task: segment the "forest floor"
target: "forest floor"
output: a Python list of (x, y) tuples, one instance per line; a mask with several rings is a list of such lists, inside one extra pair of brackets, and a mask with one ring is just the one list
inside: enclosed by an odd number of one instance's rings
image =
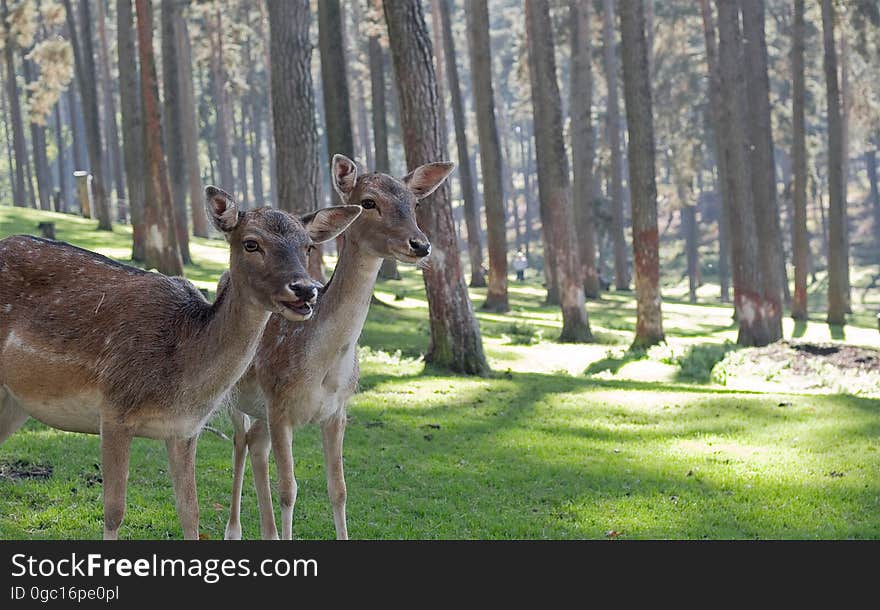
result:
[[(665, 284), (663, 309), (667, 343), (642, 353), (628, 350), (636, 320), (632, 293), (609, 293), (587, 304), (596, 344), (567, 345), (554, 342), (561, 324), (558, 308), (543, 306), (543, 290), (533, 270), (524, 284), (510, 283), (511, 313), (502, 315), (477, 312), (494, 375), (484, 378), (457, 377), (427, 367), (420, 359), (428, 343), (427, 307), (418, 271), (402, 267), (403, 280), (381, 282), (361, 340), (362, 390), (351, 400), (346, 446), (349, 531), (356, 538), (880, 538), (880, 341), (875, 314), (880, 308), (880, 289), (867, 289), (875, 268), (853, 268), (855, 313), (846, 327), (827, 327), (820, 312), (803, 325), (785, 321), (786, 342), (758, 350), (737, 349), (731, 307), (717, 303), (717, 285), (702, 286), (698, 304), (688, 304), (682, 282)], [(0, 538), (99, 538), (102, 518), (98, 438), (60, 432), (32, 421), (0, 447)], [(138, 438), (133, 445), (128, 508), (122, 538), (179, 538), (163, 444)], [(299, 487), (294, 529), (297, 538), (333, 538), (318, 429), (297, 430), (294, 446)], [(227, 515), (231, 472), (231, 442), (206, 431), (199, 445), (198, 474), (202, 533), (211, 539), (222, 538)], [(56, 220), (58, 238), (127, 261), (131, 234), (123, 227), (111, 235), (94, 232), (95, 222), (49, 213), (0, 207), (0, 235), (34, 231), (38, 220)], [(196, 263), (185, 271), (198, 286), (212, 290), (227, 261), (222, 241), (196, 239), (191, 246)], [(245, 538), (259, 537), (256, 498), (249, 482), (244, 490), (242, 524)], [(823, 276), (811, 288), (811, 307), (818, 312), (823, 304)], [(219, 433), (231, 434), (229, 421), (221, 414), (211, 424)], [(471, 294), (477, 309), (486, 291), (475, 288)]]

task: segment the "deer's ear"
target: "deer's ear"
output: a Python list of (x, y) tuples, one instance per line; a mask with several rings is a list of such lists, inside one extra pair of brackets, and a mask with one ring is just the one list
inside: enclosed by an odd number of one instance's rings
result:
[(358, 173), (356, 163), (344, 155), (340, 154), (335, 154), (332, 160), (331, 174), (334, 188), (340, 195), (343, 201), (348, 201), (348, 197), (354, 189), (357, 179)]
[(205, 194), (206, 198), (205, 203), (207, 216), (212, 222), (215, 228), (222, 233), (229, 233), (235, 228), (239, 221), (238, 207), (232, 196), (215, 186), (210, 185), (205, 188)]
[(342, 205), (323, 208), (303, 216), (301, 220), (314, 243), (321, 243), (333, 239), (345, 230), (362, 212), (362, 207), (358, 205)]
[(437, 189), (455, 168), (455, 164), (450, 162), (437, 162), (423, 165), (417, 168), (404, 177), (403, 181), (415, 195), (417, 199), (421, 199), (430, 195)]

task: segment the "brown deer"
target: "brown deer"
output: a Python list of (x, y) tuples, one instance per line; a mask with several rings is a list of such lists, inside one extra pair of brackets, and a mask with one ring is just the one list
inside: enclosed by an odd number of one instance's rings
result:
[(105, 539), (116, 539), (124, 515), (131, 439), (136, 436), (165, 440), (178, 514), (185, 538), (198, 539), (198, 509), (194, 469), (197, 436), (251, 360), (271, 312), (291, 322), (310, 318), (318, 293), (304, 266), (309, 245), (334, 238), (362, 212), (360, 206), (339, 206), (321, 210), (302, 220), (270, 207), (241, 212), (228, 194), (210, 185), (206, 190), (206, 213), (230, 244), (230, 268), (212, 305), (188, 281), (130, 267), (68, 244), (27, 236), (13, 236), (0, 242), (0, 444), (31, 417), (60, 430), (101, 434)]
[(373, 289), (383, 258), (393, 258), (405, 263), (418, 263), (432, 252), (429, 241), (417, 225), (415, 213), (419, 200), (431, 194), (453, 170), (454, 163), (434, 163), (420, 166), (401, 180), (379, 172), (359, 175), (355, 163), (343, 155), (334, 155), (331, 174), (334, 186), (345, 203), (358, 204), (365, 210), (344, 235), (337, 266), (322, 295), (314, 316), (307, 322), (294, 322), (272, 315), (257, 349), (253, 365), (238, 383), (230, 411), (234, 427), (233, 480), (231, 511), (225, 534), (227, 539), (241, 538), (240, 507), (245, 459), (250, 449), (263, 538), (278, 538), (269, 483), (268, 458), (270, 447), (275, 456), (279, 479), (283, 539), (292, 539), (292, 515), (297, 492), (292, 455), (292, 432), (295, 427), (313, 423), (322, 426), (326, 475), (337, 538), (348, 538), (345, 509), (346, 497), (342, 452), (347, 402), (355, 390), (359, 376), (356, 345), (369, 309)]

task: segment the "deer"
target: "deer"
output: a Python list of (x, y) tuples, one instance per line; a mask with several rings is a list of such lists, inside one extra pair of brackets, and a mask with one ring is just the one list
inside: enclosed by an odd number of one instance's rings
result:
[(55, 429), (100, 435), (103, 487), (104, 539), (115, 540), (124, 517), (132, 437), (143, 437), (165, 441), (177, 513), (185, 539), (198, 539), (199, 523), (195, 473), (196, 444), (200, 431), (250, 364), (270, 314), (291, 322), (306, 320), (314, 313), (319, 288), (306, 271), (307, 251), (313, 244), (336, 238), (362, 211), (362, 207), (349, 205), (326, 208), (302, 218), (268, 207), (243, 211), (228, 193), (210, 185), (205, 190), (207, 216), (229, 244), (229, 267), (212, 304), (187, 280), (138, 269), (65, 243), (21, 235), (0, 240), (0, 445), (31, 417)]
[(344, 203), (360, 205), (364, 211), (343, 236), (336, 267), (324, 289), (313, 317), (300, 323), (272, 314), (259, 344), (253, 363), (237, 385), (229, 408), (233, 427), (233, 479), (230, 516), (225, 530), (225, 539), (241, 539), (240, 507), (245, 464), (249, 452), (260, 515), (261, 538), (278, 539), (269, 479), (268, 460), (270, 449), (275, 457), (279, 482), (283, 540), (292, 540), (293, 511), (297, 493), (292, 450), (293, 429), (309, 424), (320, 424), (328, 491), (337, 539), (347, 539), (346, 505), (347, 493), (343, 465), (343, 441), (347, 420), (347, 403), (355, 391), (360, 374), (356, 347), (368, 312), (379, 269), (385, 257), (412, 264), (422, 263), (431, 253), (431, 242), (418, 226), (415, 215), (421, 201), (439, 187), (455, 167), (453, 163), (439, 162), (420, 166), (401, 179), (382, 173), (359, 173), (356, 163), (340, 153), (332, 158), (331, 177), (334, 188)]

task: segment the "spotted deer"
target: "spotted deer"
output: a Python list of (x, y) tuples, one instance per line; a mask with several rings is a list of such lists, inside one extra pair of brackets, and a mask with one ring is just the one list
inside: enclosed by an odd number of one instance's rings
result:
[(336, 269), (325, 288), (313, 317), (308, 322), (294, 322), (273, 314), (263, 334), (252, 366), (238, 383), (230, 411), (234, 427), (232, 507), (225, 534), (227, 539), (241, 539), (240, 508), (245, 462), (249, 449), (260, 513), (261, 537), (275, 539), (279, 538), (272, 503), (268, 466), (270, 448), (275, 457), (279, 480), (283, 539), (292, 539), (292, 517), (297, 491), (292, 453), (292, 429), (313, 423), (321, 426), (327, 483), (337, 538), (347, 540), (346, 491), (343, 468), (343, 438), (346, 425), (346, 405), (355, 390), (359, 376), (356, 345), (367, 315), (375, 282), (383, 258), (393, 258), (405, 263), (418, 263), (432, 252), (429, 240), (417, 225), (415, 211), (420, 201), (439, 187), (455, 166), (450, 163), (433, 163), (421, 166), (400, 180), (384, 173), (359, 174), (355, 163), (343, 155), (335, 155), (332, 162), (332, 183), (344, 202), (361, 206), (364, 211), (344, 235)]
[(186, 539), (198, 539), (198, 509), (195, 479), (196, 440), (202, 428), (251, 361), (270, 313), (292, 323), (311, 317), (318, 292), (305, 267), (309, 245), (334, 238), (356, 218), (362, 208), (350, 205), (326, 208), (302, 220), (270, 207), (241, 212), (229, 194), (210, 186), (205, 189), (207, 214), (230, 245), (230, 267), (213, 304), (206, 301), (192, 284), (183, 279), (143, 271), (67, 244), (28, 236), (12, 236), (0, 242), (0, 444), (32, 417), (56, 429), (101, 435), (105, 539), (116, 539), (124, 515), (131, 440), (135, 436), (165, 440), (178, 515)]

